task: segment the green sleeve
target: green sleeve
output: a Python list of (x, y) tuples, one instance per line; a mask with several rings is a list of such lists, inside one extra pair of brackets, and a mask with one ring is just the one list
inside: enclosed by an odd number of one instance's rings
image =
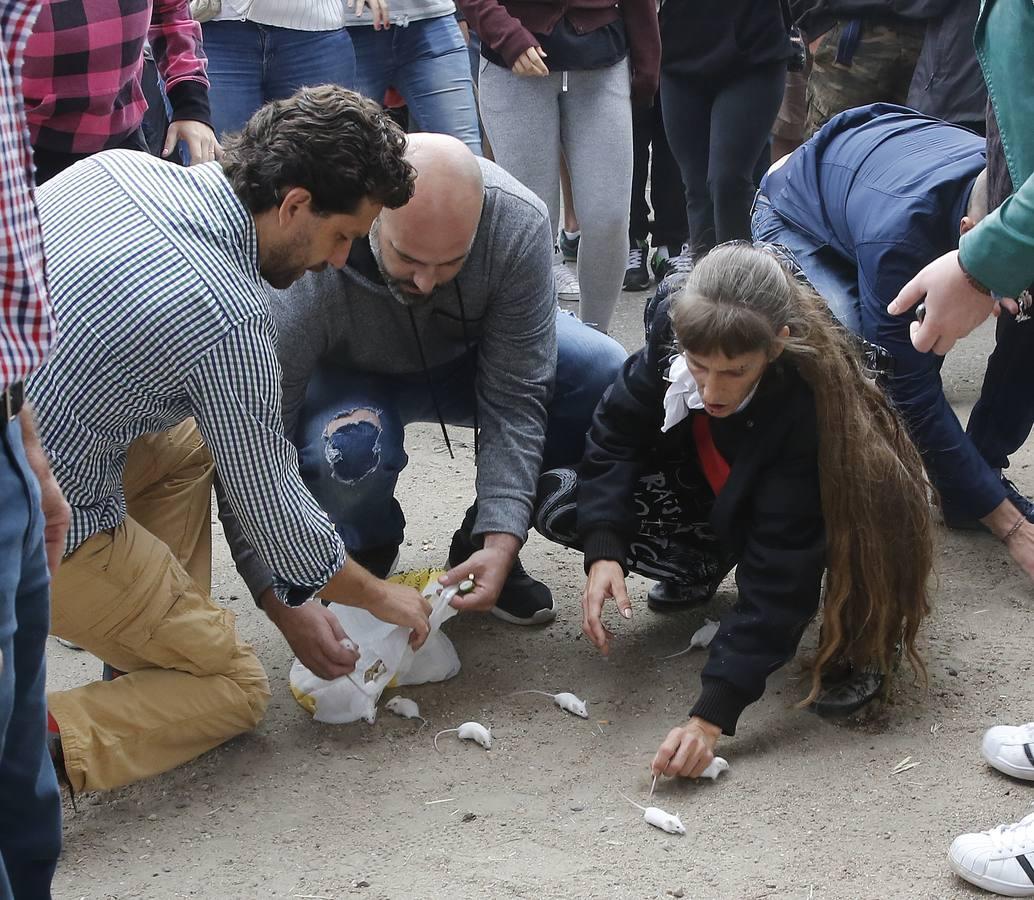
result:
[(1015, 298), (1034, 281), (1034, 174), (1032, 174), (1015, 193), (996, 210), (981, 221), (977, 227), (962, 237), (960, 244), (960, 257), (963, 267), (978, 281), (1002, 297)]

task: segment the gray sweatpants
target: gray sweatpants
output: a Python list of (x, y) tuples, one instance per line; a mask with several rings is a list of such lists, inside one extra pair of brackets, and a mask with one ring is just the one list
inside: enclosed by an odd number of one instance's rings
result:
[(628, 234), (632, 171), (632, 127), (629, 66), (626, 59), (606, 69), (552, 73), (545, 77), (525, 77), (482, 59), (480, 69), (480, 112), (497, 162), (538, 196), (547, 204), (554, 235), (558, 229), (560, 210), (559, 164), (562, 150), (570, 172), (575, 208), (582, 234), (578, 254), (578, 278), (581, 290), (580, 319), (601, 330), (607, 330), (621, 290), (628, 253)]

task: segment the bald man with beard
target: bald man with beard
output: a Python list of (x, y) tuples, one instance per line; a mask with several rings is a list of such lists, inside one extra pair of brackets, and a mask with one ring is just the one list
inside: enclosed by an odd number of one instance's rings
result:
[[(620, 344), (559, 309), (552, 274), (553, 241), (546, 208), (536, 196), (492, 162), (477, 158), (460, 141), (444, 135), (410, 135), (407, 157), (417, 173), (414, 196), (403, 208), (382, 212), (366, 239), (355, 242), (345, 267), (308, 275), (289, 290), (271, 294), (283, 375), (285, 430), (298, 446), (302, 477), (336, 527), (352, 557), (383, 578), (393, 569), (404, 534), (405, 518), (394, 488), (406, 463), (405, 426), (415, 422), (439, 423), (444, 445), (451, 451), (450, 428), (472, 428), (477, 468), (470, 471), (475, 497), (451, 542), (447, 563), (449, 584), (474, 573), (477, 588), (460, 601), (465, 609), (489, 611), (515, 625), (547, 624), (556, 616), (551, 590), (525, 572), (517, 556), (527, 536), (540, 470), (578, 463), (593, 410), (627, 356)], [(321, 643), (333, 638), (318, 630), (313, 609), (285, 610), (270, 600), (270, 574), (230, 522), (226, 530), (237, 566), (256, 599), (276, 623), (302, 662), (320, 675)], [(409, 503), (438, 502), (434, 496), (418, 492)], [(450, 494), (469, 487), (466, 483), (449, 487)]]

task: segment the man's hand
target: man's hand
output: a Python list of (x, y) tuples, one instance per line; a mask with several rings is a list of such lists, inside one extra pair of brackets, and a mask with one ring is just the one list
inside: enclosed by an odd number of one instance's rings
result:
[(457, 595), (451, 602), (452, 606), (461, 611), (487, 611), (496, 605), (500, 592), (519, 552), (520, 542), (516, 536), (502, 533), (486, 534), (484, 548), (473, 553), (468, 559), (447, 572), (439, 578), (439, 583), (446, 587), (455, 585), (473, 575), (475, 586), (474, 590), (464, 595)]
[(352, 559), (347, 559), (345, 563), (318, 594), (326, 600), (365, 609), (381, 620), (413, 629), (409, 641), (414, 650), (422, 646), (428, 635), (430, 626), (428, 620), (431, 608), (429, 602), (414, 589), (377, 578)]
[(550, 73), (544, 61), (547, 55), (541, 47), (530, 47), (521, 54), (512, 67), (512, 72), (519, 76), (546, 76)]
[(651, 765), (651, 771), (656, 775), (662, 774), (672, 777), (678, 776), (695, 778), (699, 776), (714, 759), (714, 751), (722, 730), (717, 726), (698, 717), (692, 717), (687, 723), (671, 730), (658, 750)]
[(187, 120), (173, 121), (168, 128), (166, 140), (162, 153), (162, 158), (168, 158), (180, 140), (186, 142), (191, 165), (209, 162), (222, 157), (223, 151), (212, 128), (202, 122)]
[(364, 609), (383, 621), (402, 626), (412, 630), (409, 643), (413, 650), (419, 649), (427, 639), (430, 628), (428, 618), (432, 609), (429, 601), (413, 588), (383, 580), (372, 603), (364, 604)]
[(945, 355), (958, 339), (966, 336), (991, 315), (997, 315), (999, 310), (994, 298), (974, 288), (958, 262), (958, 251), (952, 251), (929, 264), (905, 285), (888, 307), (888, 312), (893, 315), (902, 315), (922, 301), (925, 305), (925, 315), (922, 322), (917, 321), (909, 325), (912, 341), (917, 351)]
[(597, 648), (605, 655), (609, 654), (610, 642), (615, 636), (602, 622), (603, 606), (608, 599), (615, 599), (621, 616), (627, 620), (633, 616), (625, 585), (624, 573), (620, 564), (610, 560), (597, 560), (590, 568), (589, 574), (582, 598), (583, 619), (582, 631)]
[(364, 10), (364, 6), (368, 5), (373, 16), (373, 26), (375, 30), (390, 27), (389, 10), (386, 0), (347, 0), (348, 7), (354, 10), (356, 17), (361, 16)]
[(34, 417), (29, 402), (25, 403), (19, 415), (26, 458), (39, 483), (41, 491), (41, 509), (44, 519), (44, 537), (48, 566), (52, 579), (55, 574), (64, 555), (66, 537), (70, 526), (71, 510), (50, 468), (49, 461), (37, 435)]
[(358, 657), (358, 652), (344, 648), (341, 643), (347, 636), (336, 617), (316, 599), (297, 607), (288, 607), (269, 589), (261, 597), (260, 604), (269, 617), (281, 632), (298, 659), (317, 676), (326, 680), (330, 680), (353, 673)]

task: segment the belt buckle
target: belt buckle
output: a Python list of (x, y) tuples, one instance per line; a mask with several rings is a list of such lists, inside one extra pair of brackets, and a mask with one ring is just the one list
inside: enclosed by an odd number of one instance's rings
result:
[(9, 422), (18, 414), (23, 404), (24, 390), (23, 386), (21, 382), (17, 382), (3, 391), (3, 401), (4, 423)]

